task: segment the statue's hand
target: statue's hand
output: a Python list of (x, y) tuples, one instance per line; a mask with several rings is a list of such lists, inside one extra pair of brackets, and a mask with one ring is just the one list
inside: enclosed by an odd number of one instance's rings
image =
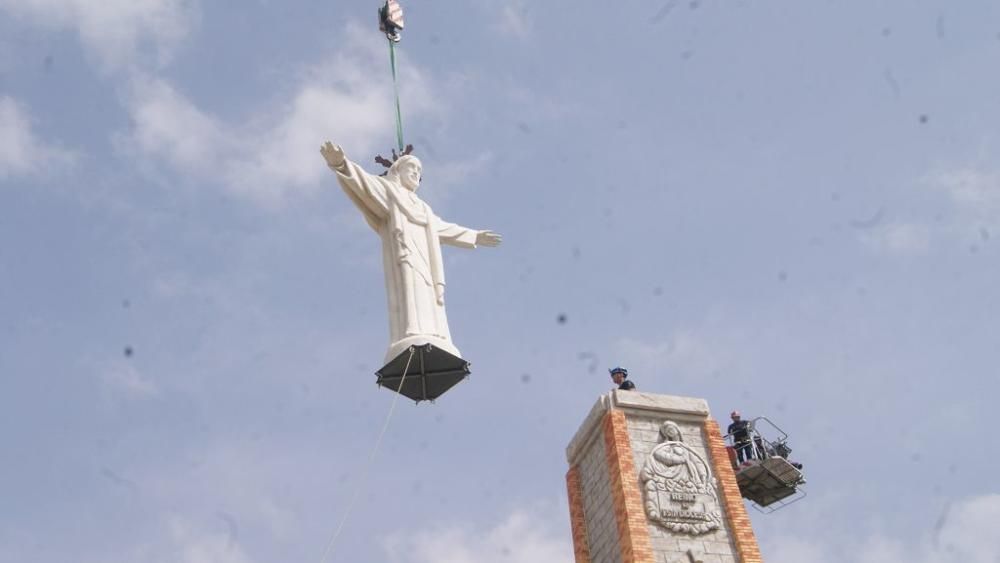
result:
[(489, 230), (486, 230), (478, 232), (476, 240), (476, 245), (479, 246), (494, 247), (499, 246), (502, 241), (502, 236), (498, 233)]
[(436, 299), (438, 304), (444, 306), (444, 285), (436, 284), (435, 289)]
[(320, 151), (330, 168), (339, 168), (345, 163), (346, 159), (343, 149), (339, 145), (335, 145), (328, 141), (320, 148)]

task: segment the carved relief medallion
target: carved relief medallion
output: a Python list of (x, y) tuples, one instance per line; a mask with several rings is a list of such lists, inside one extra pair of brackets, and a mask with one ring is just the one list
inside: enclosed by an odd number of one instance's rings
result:
[(711, 475), (708, 465), (700, 454), (684, 443), (678, 424), (667, 420), (660, 427), (660, 443), (650, 453), (639, 476), (644, 490), (645, 510), (648, 518), (668, 530), (694, 535), (700, 535), (720, 528), (722, 521), (715, 480)]

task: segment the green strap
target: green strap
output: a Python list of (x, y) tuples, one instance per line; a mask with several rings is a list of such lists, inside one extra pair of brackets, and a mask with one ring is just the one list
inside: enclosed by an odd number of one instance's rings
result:
[(402, 123), (397, 80), (396, 59), (395, 54), (394, 43), (391, 39), (388, 41), (390, 49), (390, 58), (395, 98), (396, 122), (396, 132), (398, 147), (401, 154), (404, 149)]

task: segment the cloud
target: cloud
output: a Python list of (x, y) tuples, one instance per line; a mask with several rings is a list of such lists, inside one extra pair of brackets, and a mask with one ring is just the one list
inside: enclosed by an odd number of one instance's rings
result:
[(129, 145), (120, 148), (158, 156), (166, 161), (173, 167), (197, 174), (209, 173), (232, 149), (231, 145), (233, 137), (227, 136), (224, 125), (201, 111), (166, 82), (158, 79), (137, 78), (133, 84), (133, 103), (129, 107), (134, 128), (127, 141)]
[[(388, 140), (394, 125), (392, 84), (386, 76), (374, 75), (370, 69), (385, 66), (384, 46), (378, 38), (353, 23), (346, 28), (345, 49), (328, 58), (330, 62), (305, 68), (289, 100), (263, 109), (245, 124), (228, 123), (206, 112), (163, 79), (143, 77), (134, 80), (127, 102), (132, 124), (130, 131), (117, 137), (120, 149), (167, 164), (179, 174), (218, 183), (232, 193), (267, 206), (279, 205), (292, 195), (312, 193), (330, 178), (318, 150), (322, 142), (328, 138), (345, 147), (350, 157), (362, 162), (390, 147), (377, 144)], [(401, 72), (400, 82), (405, 86), (406, 116), (411, 117), (432, 114), (438, 109), (423, 73), (407, 63)]]
[(87, 0), (0, 0), (0, 9), (39, 26), (58, 30), (71, 29), (77, 33), (86, 49), (96, 56), (105, 69), (117, 69), (132, 63), (143, 51), (151, 50), (159, 63), (167, 62), (177, 44), (189, 32), (196, 15), (196, 6), (193, 0), (102, 0), (98, 2)]
[(552, 521), (564, 522), (567, 518), (553, 509), (537, 511), (517, 510), (489, 529), (476, 529), (469, 526), (453, 525), (427, 529), (407, 535), (390, 537), (386, 542), (385, 547), (391, 561), (399, 563), (570, 563), (573, 559), (573, 549), (568, 530), (553, 530)]
[(915, 223), (894, 222), (886, 225), (873, 228), (859, 234), (863, 243), (874, 250), (886, 253), (901, 255), (921, 255), (929, 249), (932, 235), (931, 229), (926, 225)]
[(501, 33), (512, 36), (519, 39), (523, 39), (529, 36), (533, 28), (533, 24), (528, 12), (528, 8), (523, 1), (515, 0), (504, 4), (498, 19), (497, 28)]
[(141, 374), (132, 364), (123, 360), (110, 365), (101, 371), (100, 377), (106, 391), (119, 396), (138, 399), (155, 397), (161, 393), (158, 386), (151, 380)]
[[(117, 469), (130, 476), (127, 481), (108, 468), (102, 470), (105, 478), (124, 481), (134, 494), (130, 498), (131, 507), (116, 506), (115, 510), (139, 509), (142, 517), (135, 522), (128, 539), (124, 537), (99, 558), (96, 551), (74, 554), (77, 561), (142, 561), (152, 563), (252, 563), (269, 560), (258, 552), (262, 539), (283, 544), (302, 540), (303, 528), (310, 525), (305, 516), (294, 511), (294, 500), (278, 491), (292, 474), (322, 492), (329, 475), (318, 476), (301, 469), (300, 462), (328, 466), (330, 454), (311, 444), (273, 445), (248, 444), (238, 439), (201, 443), (197, 436), (190, 436), (189, 447), (160, 459), (140, 459), (134, 456)], [(64, 557), (52, 560), (71, 560)]]
[(143, 551), (141, 560), (168, 563), (252, 563), (253, 561), (234, 540), (231, 533), (222, 533), (214, 531), (208, 531), (179, 516), (173, 516), (167, 519), (168, 534), (169, 540), (166, 545), (153, 548), (148, 546)]
[(997, 521), (1000, 521), (1000, 494), (992, 494), (973, 498), (960, 502), (944, 513), (931, 540), (932, 551), (941, 554), (940, 560), (949, 560), (977, 563), (995, 562), (1000, 560), (1000, 537), (995, 533)]
[[(940, 167), (924, 175), (918, 183), (921, 190), (907, 197), (915, 207), (896, 220), (859, 228), (857, 235), (862, 244), (879, 253), (904, 256), (919, 256), (944, 243), (967, 245), (976, 245), (989, 239), (993, 230), (1000, 230), (1000, 171), (985, 162), (975, 162), (967, 164)], [(875, 216), (881, 220), (881, 213)]]
[(820, 543), (798, 536), (784, 536), (777, 541), (763, 547), (769, 563), (800, 563), (804, 562), (821, 563), (825, 562), (823, 547)]
[(1000, 171), (990, 170), (983, 166), (972, 165), (945, 170), (939, 170), (929, 175), (924, 181), (933, 189), (946, 193), (954, 208), (961, 214), (961, 219), (994, 225), (1000, 225)]
[(616, 343), (616, 352), (620, 358), (628, 358), (635, 373), (660, 373), (665, 372), (682, 375), (689, 378), (696, 379), (714, 375), (723, 367), (723, 359), (713, 345), (708, 342), (703, 336), (691, 329), (678, 329), (664, 341), (651, 343), (625, 337)]
[(427, 173), (423, 177), (433, 186), (434, 200), (440, 207), (440, 203), (448, 199), (453, 190), (465, 186), (468, 180), (480, 170), (490, 165), (494, 158), (492, 152), (487, 151), (478, 154), (471, 158), (463, 161), (435, 162), (429, 180)]
[(32, 121), (26, 110), (11, 97), (0, 97), (0, 178), (5, 179), (9, 177), (24, 176), (39, 174), (66, 166), (74, 160), (74, 155), (70, 151), (42, 142), (33, 131)]
[(921, 537), (902, 539), (875, 532), (867, 537), (849, 540), (823, 532), (811, 537), (798, 534), (779, 537), (763, 545), (766, 560), (775, 563), (788, 563), (806, 561), (813, 563), (833, 563), (844, 559), (840, 556), (845, 545), (857, 546), (851, 550), (852, 560), (862, 563), (994, 563), (1000, 559), (1000, 537), (995, 532), (995, 524), (1000, 515), (1000, 494), (989, 494), (961, 500), (947, 508), (936, 526)]

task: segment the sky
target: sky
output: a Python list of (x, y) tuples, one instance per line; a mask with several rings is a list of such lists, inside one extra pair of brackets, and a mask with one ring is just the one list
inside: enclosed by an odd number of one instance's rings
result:
[[(328, 560), (403, 563), (571, 562), (564, 448), (596, 399), (611, 387), (606, 369), (622, 364), (642, 391), (705, 398), (724, 427), (731, 409), (772, 419), (789, 434), (795, 458), (805, 464), (808, 497), (771, 515), (749, 511), (766, 562), (996, 562), (1000, 556), (1000, 490), (989, 476), (1000, 460), (994, 434), (1000, 286), (1000, 4), (986, 0), (778, 1), (549, 2), (403, 2), (407, 26), (397, 50), (404, 135), (425, 165), (420, 195), (446, 220), (503, 234), (500, 248), (445, 249), (449, 319), (455, 342), (472, 365), (472, 376), (432, 404), (399, 401), (373, 384), (389, 339), (378, 239), (343, 194), (317, 151), (329, 139), (370, 170), (396, 143), (387, 41), (377, 32), (375, 1), (0, 0), (0, 562), (248, 563), (320, 560), (342, 517), (345, 524)], [(393, 415), (373, 461), (368, 461), (390, 409)]]

